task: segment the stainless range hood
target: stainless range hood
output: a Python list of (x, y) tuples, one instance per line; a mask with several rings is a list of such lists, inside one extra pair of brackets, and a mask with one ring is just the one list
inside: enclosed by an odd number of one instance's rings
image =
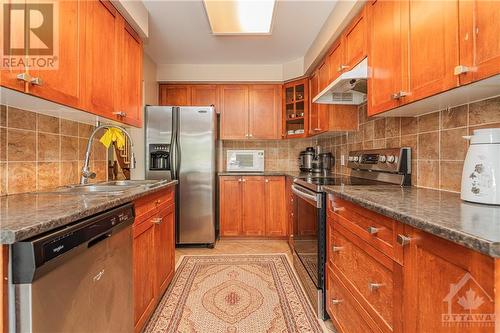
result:
[(366, 58), (353, 68), (353, 69), (342, 74), (334, 81), (313, 98), (313, 103), (322, 104), (335, 104), (360, 105), (366, 101), (368, 71), (367, 60)]

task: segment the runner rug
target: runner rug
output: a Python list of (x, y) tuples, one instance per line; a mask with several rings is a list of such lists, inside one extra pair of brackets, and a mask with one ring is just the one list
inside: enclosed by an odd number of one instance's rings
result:
[(145, 330), (146, 333), (195, 332), (247, 333), (264, 332), (322, 332), (315, 314), (312, 310), (285, 255), (225, 255), (223, 256), (185, 256), (177, 269), (175, 276)]

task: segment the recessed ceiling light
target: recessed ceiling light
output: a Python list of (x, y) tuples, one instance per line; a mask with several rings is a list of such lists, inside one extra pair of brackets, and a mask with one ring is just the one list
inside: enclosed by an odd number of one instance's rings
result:
[(271, 34), (272, 24), (276, 2), (275, 0), (203, 0), (213, 34)]

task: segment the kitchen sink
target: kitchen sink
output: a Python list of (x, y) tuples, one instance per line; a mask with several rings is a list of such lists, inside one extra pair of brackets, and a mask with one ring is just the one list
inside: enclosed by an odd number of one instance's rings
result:
[(167, 180), (121, 180), (117, 181), (111, 181), (93, 184), (77, 185), (63, 187), (55, 189), (52, 193), (63, 194), (101, 194), (118, 195), (124, 192), (140, 187), (153, 188), (161, 185), (167, 182)]

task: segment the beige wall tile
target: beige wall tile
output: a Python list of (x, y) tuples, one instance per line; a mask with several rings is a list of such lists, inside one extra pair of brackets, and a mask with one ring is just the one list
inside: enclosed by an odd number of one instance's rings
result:
[(77, 161), (74, 161), (70, 162), (61, 162), (60, 165), (60, 185), (62, 186), (64, 185), (77, 184), (79, 181), (80, 170), (78, 168), (78, 163)]
[(38, 161), (60, 161), (60, 135), (51, 134), (45, 133), (38, 133)]
[(418, 117), (417, 124), (418, 122), (418, 132), (420, 133), (425, 132), (434, 131), (439, 129), (439, 112), (429, 114)]
[(418, 118), (414, 117), (403, 117), (405, 118), (401, 118), (401, 135), (417, 134), (418, 130)]
[(60, 123), (61, 129), (61, 134), (65, 135), (74, 136), (78, 136), (78, 123), (70, 120), (62, 119), (61, 120), (61, 125)]
[(423, 133), (418, 135), (418, 154), (417, 152), (418, 159), (425, 159), (429, 160), (434, 159), (439, 159), (439, 132), (435, 131), (436, 132)]
[(60, 173), (60, 162), (38, 162), (38, 183), (37, 190), (43, 190), (54, 189), (60, 185), (59, 179)]
[(417, 135), (406, 135), (401, 137), (401, 146), (404, 147), (409, 147), (411, 148), (412, 160), (416, 160), (418, 156)]
[(7, 164), (8, 184), (7, 189), (7, 193), (11, 194), (18, 193), (28, 192), (36, 190), (36, 162), (10, 162)]
[(386, 119), (382, 118), (383, 119), (378, 119), (374, 121), (374, 139), (381, 139), (386, 137)]
[(461, 186), (461, 182), (463, 166), (463, 161), (440, 161), (440, 189), (448, 191), (460, 192)]
[(0, 105), (0, 127), (6, 127), (7, 123), (7, 119), (6, 121), (7, 115), (7, 107), (4, 105)]
[(59, 134), (60, 132), (60, 119), (58, 118), (40, 114), (37, 114), (37, 126), (38, 126), (37, 130), (41, 132), (46, 132), (50, 133)]
[(7, 163), (3, 162), (0, 162), (0, 196), (3, 195), (7, 194)]
[(35, 113), (11, 107), (7, 107), (7, 127), (12, 128), (35, 130), (36, 128), (36, 115)]
[(467, 126), (468, 110), (468, 105), (459, 106), (448, 110), (441, 111), (441, 129), (447, 129)]
[(390, 118), (386, 118), (386, 130), (385, 137), (393, 137), (400, 136), (401, 134), (401, 118), (397, 117), (392, 117)]
[(445, 130), (441, 132), (440, 160), (461, 160), (465, 159), (466, 154), (468, 146), (468, 142), (462, 137), (467, 135), (467, 128), (459, 128), (457, 129)]
[(363, 139), (364, 141), (368, 141), (373, 140), (374, 136), (374, 122), (367, 122), (369, 123), (365, 123), (363, 127)]
[(7, 159), (7, 129), (3, 127), (0, 127), (0, 161), (6, 161)]
[(71, 161), (77, 161), (78, 159), (79, 140), (77, 137), (67, 136), (61, 136), (61, 160), (66, 161), (70, 160)]
[(84, 138), (88, 138), (92, 132), (94, 128), (93, 126), (86, 124), (78, 123), (78, 136)]
[(15, 129), (8, 129), (7, 138), (7, 161), (35, 161), (36, 157), (36, 132), (32, 131), (21, 130)]
[(418, 186), (423, 187), (434, 188), (438, 188), (439, 184), (439, 160), (419, 160), (417, 163), (417, 182)]
[(478, 102), (469, 105), (469, 124), (470, 126), (488, 123), (500, 122), (500, 96), (495, 98)]

